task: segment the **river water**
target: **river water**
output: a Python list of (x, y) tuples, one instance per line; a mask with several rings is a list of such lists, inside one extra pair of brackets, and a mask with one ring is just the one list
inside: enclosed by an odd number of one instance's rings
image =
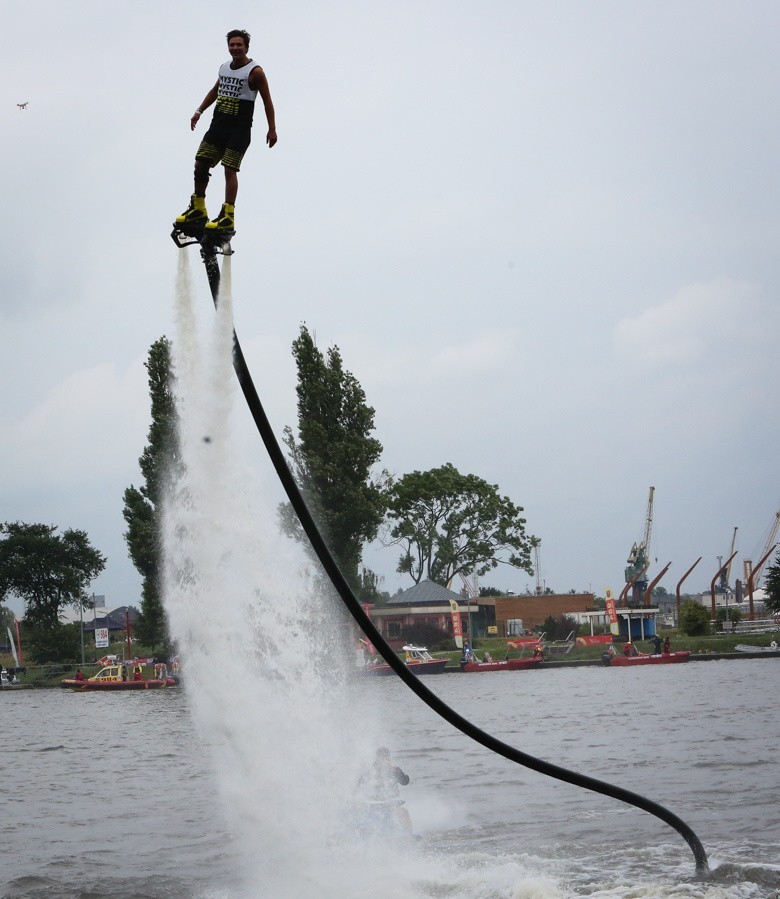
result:
[[(315, 884), (295, 856), (309, 854), (307, 847), (287, 846), (284, 859), (264, 857), (264, 832), (257, 823), (257, 840), (239, 838), (219, 784), (223, 734), (203, 733), (193, 719), (192, 698), (184, 688), (139, 693), (83, 694), (53, 690), (4, 691), (0, 697), (3, 749), (0, 755), (0, 881), (3, 897), (302, 897), (425, 897), (535, 899), (575, 896), (622, 897), (770, 897), (780, 895), (780, 787), (776, 754), (780, 739), (777, 713), (778, 664), (774, 659), (696, 663), (628, 669), (575, 668), (428, 677), (426, 684), (477, 724), (526, 752), (628, 787), (669, 807), (694, 829), (706, 847), (714, 874), (707, 880), (696, 879), (691, 851), (677, 833), (654, 817), (610, 799), (553, 781), (489, 753), (442, 722), (395, 678), (348, 682), (350, 702), (378, 713), (386, 723), (385, 735), (398, 763), (412, 779), (403, 790), (419, 841), (384, 845), (379, 855), (337, 846), (321, 856), (321, 876)], [(286, 780), (266, 771), (263, 754), (274, 747), (274, 734), (265, 734), (258, 742), (248, 790), (281, 793), (304, 819), (309, 812), (295, 785), (300, 772), (291, 767)], [(231, 686), (225, 683), (222, 702), (231, 704)], [(256, 716), (263, 717), (264, 700), (257, 696)]]

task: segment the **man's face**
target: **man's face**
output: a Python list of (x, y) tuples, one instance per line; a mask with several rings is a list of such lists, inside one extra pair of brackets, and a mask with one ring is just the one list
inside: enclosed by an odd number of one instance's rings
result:
[(228, 49), (232, 58), (242, 58), (246, 53), (246, 49), (243, 38), (237, 37), (232, 37), (228, 43)]

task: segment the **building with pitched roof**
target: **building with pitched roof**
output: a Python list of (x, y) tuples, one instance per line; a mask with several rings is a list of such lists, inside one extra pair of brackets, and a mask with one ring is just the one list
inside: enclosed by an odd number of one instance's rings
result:
[(557, 618), (566, 614), (576, 615), (593, 609), (594, 594), (554, 594), (468, 598), (429, 580), (425, 580), (394, 596), (386, 604), (373, 606), (369, 610), (370, 617), (388, 643), (395, 648), (402, 646), (406, 639), (403, 634), (416, 625), (429, 625), (454, 636), (453, 615), (460, 615), (461, 629), (465, 641), (470, 642), (470, 633), (476, 638), (488, 636), (513, 637), (539, 626), (550, 616)]
[(453, 615), (460, 616), (462, 632), (466, 641), (469, 637), (469, 618), (474, 634), (485, 634), (488, 628), (495, 624), (495, 600), (491, 597), (468, 598), (429, 580), (425, 580), (392, 597), (387, 603), (371, 607), (369, 611), (370, 617), (382, 635), (393, 648), (398, 648), (405, 642), (404, 630), (422, 624), (434, 627), (449, 634), (453, 634)]

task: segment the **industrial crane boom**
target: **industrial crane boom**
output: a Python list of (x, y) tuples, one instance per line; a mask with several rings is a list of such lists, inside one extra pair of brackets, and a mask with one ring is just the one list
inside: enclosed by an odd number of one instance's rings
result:
[(745, 565), (746, 581), (752, 572), (754, 588), (759, 588), (762, 573), (768, 559), (768, 555), (775, 541), (780, 525), (780, 510), (775, 513), (775, 519), (770, 526), (768, 534), (763, 547), (758, 556), (759, 560), (764, 560), (754, 569), (752, 569), (752, 562), (746, 560)]
[(726, 593), (730, 592), (730, 576), (732, 561), (736, 552), (734, 552), (738, 527), (734, 526), (732, 540), (727, 564), (724, 567), (721, 572), (721, 578), (720, 587), (721, 593)]
[(653, 515), (654, 485), (649, 488), (649, 496), (647, 509), (643, 544), (648, 556), (648, 566), (649, 564), (649, 553), (652, 529)]
[(650, 554), (649, 550), (652, 532), (654, 489), (653, 485), (649, 489), (649, 494), (643, 538), (641, 542), (633, 544), (627, 560), (628, 566), (625, 570), (626, 583), (640, 583), (650, 565)]

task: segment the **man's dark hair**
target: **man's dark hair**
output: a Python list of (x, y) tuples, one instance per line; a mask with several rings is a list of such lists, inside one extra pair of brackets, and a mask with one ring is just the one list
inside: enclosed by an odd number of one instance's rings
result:
[(244, 42), (245, 48), (248, 49), (249, 47), (251, 36), (248, 32), (244, 30), (239, 30), (237, 29), (229, 31), (226, 37), (227, 41), (229, 42), (231, 38), (238, 37), (242, 38)]

